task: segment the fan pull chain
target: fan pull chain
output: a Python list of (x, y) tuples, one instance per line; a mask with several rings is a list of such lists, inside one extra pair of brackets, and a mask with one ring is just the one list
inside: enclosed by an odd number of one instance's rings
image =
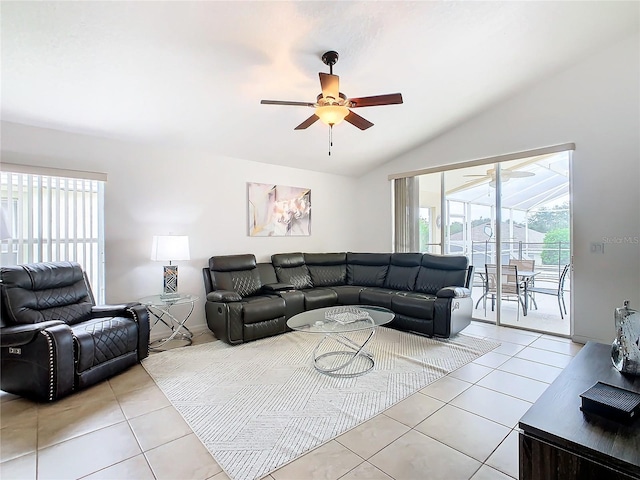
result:
[(332, 132), (333, 124), (329, 124), (330, 130), (329, 137), (330, 143), (329, 147), (329, 151), (328, 155), (331, 156), (331, 148), (333, 144), (332, 139)]

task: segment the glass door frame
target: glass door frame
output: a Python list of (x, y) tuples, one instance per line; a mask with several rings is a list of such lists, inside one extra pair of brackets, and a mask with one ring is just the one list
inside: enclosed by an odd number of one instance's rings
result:
[[(477, 161), (451, 167), (445, 170), (441, 169), (431, 169), (420, 172), (414, 172), (414, 175), (435, 174), (440, 173), (440, 205), (441, 213), (440, 243), (433, 243), (428, 246), (437, 246), (443, 254), (460, 253), (469, 256), (473, 256), (473, 249), (463, 248), (463, 252), (451, 252), (449, 199), (447, 199), (445, 174), (450, 171), (475, 166), (485, 166), (493, 168), (495, 172), (495, 202), (492, 208), (492, 219), (495, 223), (494, 236), (491, 243), (495, 242), (495, 250), (498, 279), (502, 274), (502, 254), (503, 238), (508, 237), (509, 233), (503, 232), (503, 166), (504, 162), (540, 156), (545, 154), (566, 152), (568, 156), (569, 204), (569, 230), (573, 232), (572, 172), (574, 144), (567, 144), (524, 153), (491, 158), (491, 161)], [(498, 282), (497, 288), (496, 323), (482, 319), (476, 320), (517, 328), (524, 328), (508, 323), (503, 324), (501, 320), (502, 300), (502, 285)], [(563, 336), (570, 336), (573, 331), (573, 317), (571, 312), (573, 304), (573, 294), (570, 289), (569, 293), (570, 303), (568, 315), (570, 319), (569, 334)], [(570, 237), (569, 247), (571, 251), (569, 262), (573, 264), (573, 241), (574, 237), (573, 233)], [(571, 282), (573, 267), (570, 267), (569, 280)], [(434, 242), (437, 238), (432, 235), (431, 238)], [(525, 330), (538, 331), (531, 328)], [(469, 216), (468, 210), (464, 215)]]

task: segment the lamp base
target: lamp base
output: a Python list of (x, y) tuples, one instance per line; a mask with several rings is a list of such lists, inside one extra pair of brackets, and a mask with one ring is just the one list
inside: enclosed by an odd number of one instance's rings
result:
[(174, 299), (180, 297), (177, 290), (178, 286), (178, 267), (175, 265), (164, 266), (164, 285), (162, 297), (163, 299), (167, 299), (171, 298)]

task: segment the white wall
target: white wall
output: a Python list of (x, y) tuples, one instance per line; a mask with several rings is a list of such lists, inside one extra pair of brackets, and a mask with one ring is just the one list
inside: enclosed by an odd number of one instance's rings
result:
[[(562, 72), (535, 85), (507, 101), (371, 172), (360, 180), (360, 227), (356, 250), (382, 251), (391, 249), (391, 225), (390, 184), (387, 175), (450, 164), (570, 142), (576, 143), (573, 165), (573, 238), (574, 270), (572, 283), (574, 338), (581, 341), (593, 339), (608, 343), (614, 338), (613, 309), (627, 299), (639, 310), (640, 304), (640, 37), (636, 35), (587, 59)], [(632, 242), (605, 244), (605, 254), (590, 254), (590, 244), (604, 239), (626, 239)]]
[[(160, 291), (162, 266), (149, 260), (151, 237), (155, 234), (186, 234), (190, 236), (192, 261), (180, 263), (180, 291), (200, 295), (204, 293), (200, 270), (210, 255), (252, 252), (260, 260), (267, 260), (272, 253), (291, 251), (391, 251), (391, 187), (386, 175), (570, 142), (575, 142), (573, 189), (574, 221), (574, 258), (573, 299), (574, 337), (579, 340), (594, 339), (609, 343), (614, 335), (612, 310), (626, 299), (640, 309), (640, 243), (607, 244), (603, 256), (589, 253), (589, 243), (607, 238), (632, 239), (640, 237), (640, 39), (637, 35), (568, 69), (357, 180), (349, 178), (198, 153), (161, 150), (102, 139), (2, 122), (2, 161), (103, 172), (109, 175), (106, 197), (107, 302), (121, 302)], [(274, 238), (253, 238), (246, 235), (246, 181), (302, 186), (312, 188), (313, 232), (310, 237)], [(204, 325), (203, 300), (197, 306), (191, 325)], [(359, 208), (345, 207), (359, 201)]]
[[(201, 268), (207, 265), (209, 256), (225, 254), (253, 253), (259, 261), (268, 261), (273, 253), (298, 251), (311, 252), (351, 250), (355, 236), (356, 210), (344, 206), (352, 204), (356, 182), (353, 178), (265, 164), (195, 152), (162, 150), (99, 138), (2, 122), (2, 161), (40, 166), (102, 172), (108, 174), (105, 197), (106, 299), (110, 303), (134, 300), (143, 296), (162, 292), (162, 263), (149, 260), (152, 236), (158, 234), (184, 234), (190, 237), (191, 262), (179, 262), (179, 291), (201, 296), (189, 324), (198, 330), (204, 327), (204, 290)], [(312, 188), (312, 234), (308, 237), (248, 237), (247, 232), (247, 186), (248, 181)]]

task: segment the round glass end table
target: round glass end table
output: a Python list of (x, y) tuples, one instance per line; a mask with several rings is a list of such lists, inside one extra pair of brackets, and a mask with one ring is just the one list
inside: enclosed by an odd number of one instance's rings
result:
[(150, 342), (149, 348), (153, 350), (163, 350), (180, 346), (184, 346), (191, 345), (193, 334), (186, 325), (186, 323), (193, 312), (195, 306), (195, 302), (199, 300), (198, 296), (180, 294), (176, 296), (168, 297), (164, 295), (153, 295), (142, 298), (138, 300), (141, 304), (145, 305), (150, 315), (154, 320), (151, 329), (160, 322), (171, 330), (171, 334), (167, 337)]

